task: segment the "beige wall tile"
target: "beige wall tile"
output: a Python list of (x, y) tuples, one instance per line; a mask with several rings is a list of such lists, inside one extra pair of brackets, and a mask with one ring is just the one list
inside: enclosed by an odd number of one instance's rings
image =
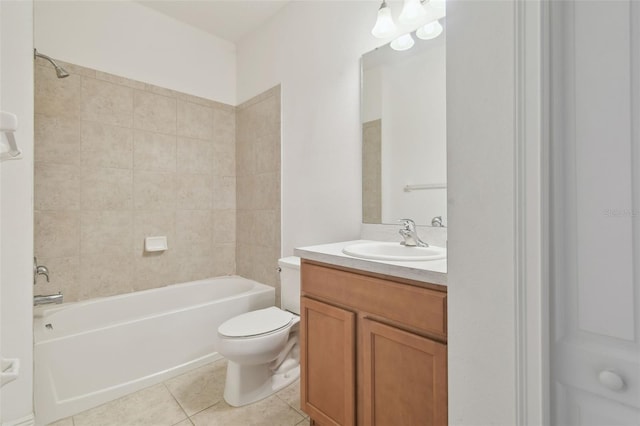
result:
[(212, 208), (213, 190), (212, 192), (213, 178), (210, 174), (177, 174), (177, 206), (181, 209), (208, 210)]
[(211, 256), (213, 251), (213, 246), (211, 212), (208, 210), (177, 210), (176, 215), (177, 253), (180, 258), (187, 257)]
[(229, 243), (225, 244), (214, 244), (213, 269), (211, 276), (219, 276), (232, 275), (236, 273), (235, 268), (235, 243)]
[(213, 208), (217, 210), (228, 210), (236, 208), (236, 178), (231, 176), (222, 176), (224, 177), (214, 176), (213, 181)]
[(99, 167), (120, 168), (124, 168), (128, 169), (132, 168), (132, 159), (133, 131), (129, 128), (114, 126), (97, 122), (82, 121), (82, 131), (81, 150), (82, 164)]
[(246, 245), (251, 243), (252, 238), (255, 226), (255, 221), (254, 217), (256, 212), (252, 210), (236, 210), (236, 216), (237, 220), (236, 225), (236, 237), (238, 244), (244, 244)]
[(133, 119), (133, 90), (130, 88), (92, 78), (83, 77), (82, 82), (82, 119), (90, 121), (97, 121), (102, 123), (125, 127), (131, 127)]
[(207, 107), (214, 107), (217, 103), (208, 99), (188, 94), (184, 93), (176, 92), (177, 99), (184, 101), (202, 106)]
[(132, 251), (133, 223), (133, 216), (131, 210), (119, 211), (93, 211), (87, 210), (81, 212), (81, 241), (80, 249), (81, 255), (107, 254), (120, 255), (131, 255)]
[(80, 178), (81, 174), (76, 165), (36, 162), (34, 168), (34, 208), (37, 210), (78, 210), (80, 207)]
[(134, 202), (136, 210), (174, 210), (176, 207), (176, 175), (173, 173), (163, 173), (140, 171), (135, 171), (134, 176)]
[(244, 177), (249, 176), (255, 173), (256, 151), (256, 146), (252, 143), (248, 143), (238, 142), (236, 146), (236, 175), (239, 177)]
[(57, 211), (34, 211), (34, 253), (36, 257), (47, 258), (73, 257), (79, 255), (80, 227), (79, 212), (75, 211), (55, 212)]
[(134, 89), (145, 90), (146, 84), (138, 81), (99, 71), (95, 71), (95, 78), (99, 80), (105, 81), (132, 88)]
[(112, 254), (80, 255), (80, 281), (82, 285), (79, 296), (83, 299), (115, 295), (120, 294), (129, 293), (133, 291), (133, 259), (130, 252), (116, 255)]
[(50, 282), (47, 283), (45, 276), (38, 276), (37, 283), (34, 287), (34, 294), (41, 295), (55, 294), (59, 292), (63, 292), (63, 298), (64, 302), (70, 302), (79, 300), (79, 284), (78, 280), (79, 272), (79, 256), (60, 258), (46, 258), (38, 257), (38, 265), (48, 266)]
[(177, 131), (179, 136), (209, 140), (213, 139), (213, 108), (195, 104), (178, 99), (177, 116)]
[(213, 154), (213, 145), (212, 141), (208, 140), (195, 139), (182, 137), (178, 137), (177, 144), (177, 169), (179, 172), (194, 173), (211, 173)]
[(211, 255), (205, 256), (194, 255), (192, 256), (177, 258), (176, 275), (176, 282), (183, 283), (202, 279), (209, 278), (214, 276), (214, 266)]
[(82, 184), (81, 207), (84, 210), (126, 210), (132, 208), (132, 171), (127, 169), (105, 168), (98, 168), (84, 167), (82, 171)]
[(75, 118), (57, 117), (52, 117), (41, 114), (36, 114), (34, 123), (35, 129), (34, 144), (35, 154), (35, 161), (39, 161), (52, 163), (80, 165), (81, 129), (80, 120)]
[(255, 140), (255, 173), (279, 172), (280, 168), (280, 145), (279, 134), (272, 133), (260, 137)]
[(168, 172), (175, 172), (176, 168), (176, 137), (162, 134), (136, 130), (134, 133), (134, 168), (137, 170), (161, 171)]
[(173, 90), (157, 86), (150, 84), (145, 84), (145, 91), (172, 98), (177, 98), (178, 92), (177, 92)]
[(258, 245), (271, 248), (280, 246), (280, 236), (277, 228), (275, 224), (280, 222), (279, 211), (273, 210), (259, 210), (254, 212), (253, 221), (254, 219), (253, 230), (253, 242)]
[(171, 249), (165, 252), (142, 253), (134, 258), (134, 267), (133, 286), (135, 291), (145, 290), (165, 286), (171, 284), (176, 283), (177, 259), (175, 255), (171, 253)]
[(172, 135), (176, 134), (176, 113), (177, 115), (176, 99), (151, 93), (140, 91), (135, 91), (134, 104), (134, 127), (137, 129)]
[(235, 111), (224, 109), (214, 108), (213, 113), (213, 135), (214, 141), (227, 145), (233, 145), (235, 140), (236, 126)]
[(236, 240), (236, 210), (215, 210), (212, 212), (213, 242), (216, 243), (234, 243)]
[(175, 250), (176, 246), (176, 222), (174, 209), (165, 211), (134, 211), (133, 216), (134, 225), (133, 238), (133, 250), (137, 255), (141, 255), (144, 251), (144, 240), (146, 237), (161, 236), (166, 236), (169, 249), (171, 251)]
[(34, 107), (35, 113), (50, 116), (70, 118), (80, 118), (81, 94), (81, 76), (73, 75), (63, 79), (58, 78), (53, 70), (45, 67), (36, 66), (34, 70), (35, 74), (34, 103)]
[(213, 159), (211, 171), (214, 175), (221, 176), (234, 176), (236, 173), (236, 161), (235, 163), (236, 149), (235, 144), (216, 140), (213, 144)]

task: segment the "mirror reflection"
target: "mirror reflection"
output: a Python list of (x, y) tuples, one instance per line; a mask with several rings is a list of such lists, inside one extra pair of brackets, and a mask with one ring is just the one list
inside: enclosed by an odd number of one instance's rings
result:
[(363, 223), (394, 223), (403, 218), (411, 218), (419, 225), (431, 225), (434, 218), (441, 217), (442, 224), (446, 225), (447, 190), (446, 181), (446, 46), (444, 33), (431, 40), (418, 39), (410, 50), (397, 51), (387, 44), (362, 56), (362, 78), (361, 111), (362, 127)]

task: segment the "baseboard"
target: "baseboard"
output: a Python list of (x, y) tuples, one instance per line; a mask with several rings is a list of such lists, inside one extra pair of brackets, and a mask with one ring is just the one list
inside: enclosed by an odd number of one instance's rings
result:
[(35, 424), (35, 418), (33, 413), (29, 415), (22, 418), (10, 421), (4, 422), (3, 421), (2, 426), (34, 426)]

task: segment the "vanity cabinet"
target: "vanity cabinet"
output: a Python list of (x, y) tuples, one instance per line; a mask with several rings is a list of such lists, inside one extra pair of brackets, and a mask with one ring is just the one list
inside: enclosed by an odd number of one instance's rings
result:
[(317, 425), (365, 426), (374, 425), (447, 425), (447, 389), (446, 292), (444, 287), (389, 277), (303, 260), (301, 270), (301, 407)]

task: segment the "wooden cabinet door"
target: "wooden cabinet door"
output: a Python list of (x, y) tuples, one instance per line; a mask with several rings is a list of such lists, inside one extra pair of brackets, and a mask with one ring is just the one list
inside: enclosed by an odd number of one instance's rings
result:
[(301, 297), (301, 324), (300, 333), (301, 355), (301, 409), (321, 425), (332, 425), (351, 426), (355, 424), (355, 313), (307, 298)]
[(363, 424), (369, 426), (406, 426), (430, 425), (447, 426), (447, 346), (427, 338), (364, 318), (361, 323), (363, 348), (360, 356), (363, 364), (363, 374), (362, 381), (364, 400), (362, 405), (363, 409)]

